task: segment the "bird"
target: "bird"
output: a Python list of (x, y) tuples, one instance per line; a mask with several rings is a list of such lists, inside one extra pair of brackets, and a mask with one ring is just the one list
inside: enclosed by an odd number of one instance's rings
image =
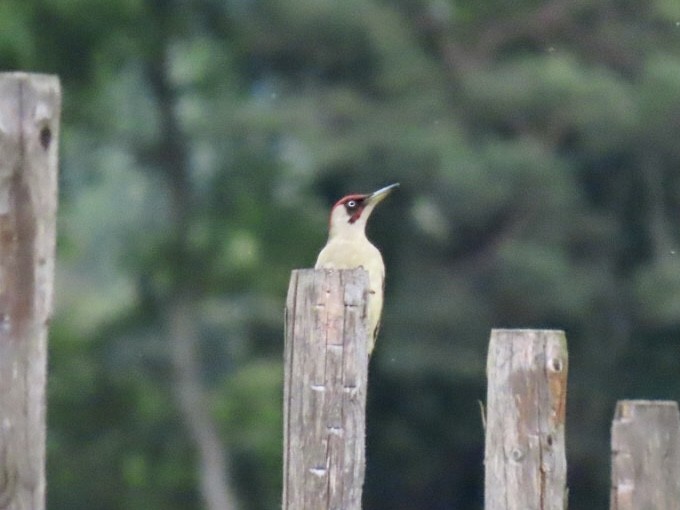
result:
[(367, 300), (368, 355), (372, 354), (378, 333), (383, 305), (385, 270), (384, 262), (381, 253), (367, 238), (365, 230), (368, 219), (376, 206), (398, 187), (400, 183), (394, 183), (369, 194), (350, 194), (337, 201), (331, 210), (327, 243), (320, 252), (315, 265), (315, 269), (345, 269), (362, 268), (367, 271), (369, 286)]

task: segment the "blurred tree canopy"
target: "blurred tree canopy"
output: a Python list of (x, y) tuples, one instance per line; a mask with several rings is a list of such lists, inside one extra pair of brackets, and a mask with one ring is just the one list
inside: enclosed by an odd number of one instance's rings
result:
[[(387, 301), (380, 342), (371, 364), (365, 509), (477, 509), (482, 507), (483, 433), (478, 401), (484, 399), (486, 342), (492, 327), (558, 328), (567, 330), (571, 361), (567, 424), (571, 509), (608, 508), (609, 425), (617, 398), (680, 398), (680, 22), (680, 3), (673, 0), (520, 1), (420, 0), (3, 0), (0, 4), (0, 68), (59, 74), (64, 88), (57, 309), (50, 343), (48, 500), (50, 509), (210, 509), (211, 496), (233, 498), (243, 510), (278, 508), (281, 483), (282, 310), (290, 269), (311, 266), (324, 241), (329, 204), (347, 192), (366, 192), (399, 180), (403, 187), (374, 215), (369, 233), (384, 253), (388, 270)], [(223, 474), (224, 487), (210, 486), (208, 472)]]

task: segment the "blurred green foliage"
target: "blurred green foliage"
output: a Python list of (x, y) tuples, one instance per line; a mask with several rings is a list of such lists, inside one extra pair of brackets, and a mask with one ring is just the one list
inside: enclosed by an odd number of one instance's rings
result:
[(282, 309), (291, 268), (311, 266), (325, 239), (328, 205), (348, 191), (369, 191), (398, 180), (403, 187), (374, 215), (369, 234), (383, 250), (389, 272), (383, 331), (371, 367), (365, 509), (477, 509), (482, 507), (483, 437), (478, 400), (484, 400), (486, 344), (491, 327), (552, 327), (568, 331), (571, 365), (567, 423), (571, 509), (607, 508), (609, 424), (617, 398), (680, 398), (680, 88), (680, 12), (675, 1), (574, 1), (332, 0), (3, 0), (0, 4), (0, 67), (60, 74), (64, 88), (57, 308), (50, 344), (48, 471), (50, 509), (188, 509), (201, 507), (196, 451), (183, 423), (173, 391), (174, 375), (164, 328), (172, 295), (190, 295), (199, 338), (202, 384), (232, 465), (232, 481), (244, 509), (278, 508), (281, 483)]

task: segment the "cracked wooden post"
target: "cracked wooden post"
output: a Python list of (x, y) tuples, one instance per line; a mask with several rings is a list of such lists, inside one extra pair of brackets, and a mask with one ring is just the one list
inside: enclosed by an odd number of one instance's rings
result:
[(52, 308), (57, 194), (57, 168), (60, 103), (60, 86), (57, 77), (20, 73), (0, 73), (0, 508), (14, 510), (24, 509), (41, 510), (45, 508), (45, 397), (48, 324)]
[(485, 464), (485, 510), (564, 510), (567, 506), (565, 442), (565, 414), (568, 362), (566, 338), (562, 331), (546, 330), (509, 330), (497, 329), (492, 331), (487, 362), (488, 389), (487, 394)]
[(365, 301), (368, 284), (367, 273), (362, 269), (337, 271), (304, 269), (293, 271), (287, 296), (284, 365), (284, 451), (283, 510), (360, 510), (365, 468), (365, 415), (368, 362)]
[(677, 402), (670, 401), (622, 400), (618, 401), (612, 426), (612, 483), (610, 505), (610, 510), (644, 510), (649, 509), (680, 510), (680, 416)]

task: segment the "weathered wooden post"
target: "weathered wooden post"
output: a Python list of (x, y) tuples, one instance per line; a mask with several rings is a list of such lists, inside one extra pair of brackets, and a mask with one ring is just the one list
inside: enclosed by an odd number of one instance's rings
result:
[(670, 401), (622, 400), (618, 401), (612, 426), (612, 482), (610, 505), (610, 510), (680, 510), (680, 415), (677, 402)]
[(566, 339), (563, 331), (545, 330), (497, 330), (492, 330), (487, 363), (488, 388), (487, 395), (485, 463), (485, 510), (564, 510), (566, 506), (565, 412), (568, 363)]
[(362, 269), (335, 271), (334, 270), (293, 270), (289, 287), (286, 309), (286, 328), (284, 370), (284, 455), (283, 510), (360, 510), (365, 467), (365, 411), (368, 365), (365, 303), (368, 281), (366, 272)]
[(40, 510), (45, 507), (45, 397), (48, 324), (52, 307), (57, 197), (57, 170), (59, 121), (61, 94), (57, 77), (19, 73), (1, 73), (0, 78), (0, 508)]

